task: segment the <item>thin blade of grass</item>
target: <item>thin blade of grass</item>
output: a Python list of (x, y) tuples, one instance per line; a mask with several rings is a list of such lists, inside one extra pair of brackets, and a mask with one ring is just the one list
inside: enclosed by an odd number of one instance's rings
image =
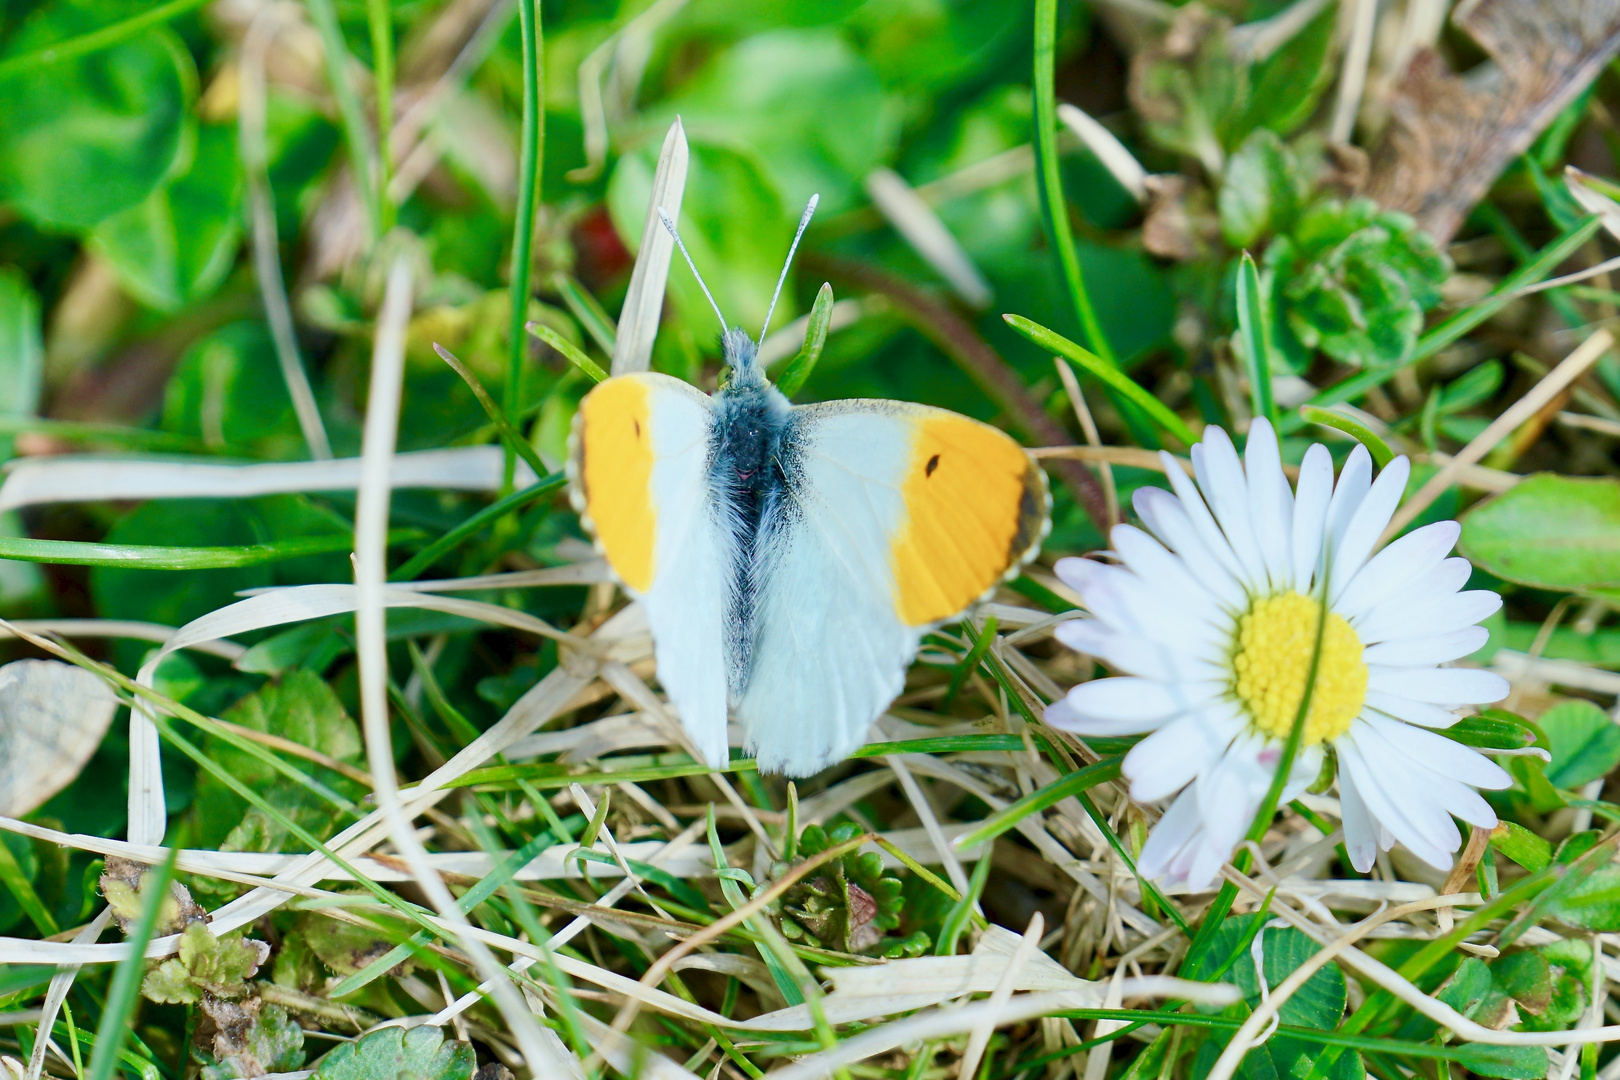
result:
[(1353, 417), (1336, 410), (1304, 405), (1299, 407), (1299, 415), (1309, 422), (1334, 429), (1350, 435), (1367, 448), (1377, 467), (1381, 469), (1393, 459), (1395, 454), (1385, 441), (1370, 428)]
[[(528, 319), (533, 240), (544, 148), (544, 85), (541, 75), (543, 36), (539, 0), (517, 0), (521, 44), (522, 104), (517, 202), (515, 214), (510, 282), (509, 349), (502, 399), (506, 414), (516, 414), (519, 409), (527, 348), (523, 328)], [(509, 452), (506, 460), (507, 482), (512, 483), (513, 453), (522, 456), (515, 443), (508, 439)], [(548, 470), (537, 468), (538, 476)]]
[(1118, 779), (1123, 756), (1112, 756), (1077, 770), (1023, 797), (987, 818), (979, 827), (957, 839), (954, 845), (959, 849), (967, 849), (992, 840), (1017, 826), (1023, 819), (1040, 813), (1068, 797), (1078, 795), (1099, 784)]
[(560, 353), (595, 383), (601, 383), (610, 376), (605, 371), (576, 346), (554, 330), (535, 320), (526, 324), (527, 331)]
[(1007, 313), (1003, 318), (1012, 328), (1042, 348), (1068, 359), (1139, 407), (1166, 431), (1189, 446), (1197, 442), (1197, 436), (1178, 416), (1116, 367), (1083, 347), (1024, 317)]
[(351, 66), (354, 62), (343, 36), (333, 0), (305, 0), (322, 41), (329, 87), (337, 104), (355, 185), (367, 219), (367, 231), (373, 242), (378, 238), (383, 217), (379, 202), (380, 191), (377, 181), (377, 151), (358, 96), (349, 76)]
[(482, 385), (476, 376), (457, 358), (441, 345), (434, 343), (433, 348), (443, 361), (463, 379), (498, 430), (508, 448), (532, 468), (537, 476), (547, 475), (548, 470), (531, 445), (512, 424), (507, 414)]
[(611, 356), (616, 350), (616, 331), (612, 322), (598, 301), (580, 283), (570, 276), (560, 271), (553, 276), (553, 284), (576, 319), (602, 350)]
[(0, 78), (6, 78), (107, 49), (134, 38), (150, 27), (161, 25), (204, 5), (209, 0), (170, 0), (123, 20), (84, 34), (0, 61)]
[(440, 558), (468, 538), (507, 514), (561, 488), (567, 480), (563, 473), (557, 471), (530, 486), (496, 501), (472, 515), (424, 548), (390, 575), (390, 581), (403, 582), (414, 580), (418, 575), (429, 568)]
[[(254, 566), (317, 554), (349, 551), (353, 540), (347, 533), (328, 536), (305, 537), (237, 547), (174, 547), (110, 544), (91, 542), (44, 540), (0, 536), (0, 559), (64, 565), (105, 566), (159, 570), (190, 570)], [(393, 531), (388, 536), (391, 544), (419, 538), (423, 535), (418, 529)]]

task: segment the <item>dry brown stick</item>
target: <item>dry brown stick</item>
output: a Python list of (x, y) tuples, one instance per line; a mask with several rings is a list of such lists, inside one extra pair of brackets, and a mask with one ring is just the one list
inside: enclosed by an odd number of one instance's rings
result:
[[(1047, 414), (1007, 362), (954, 310), (906, 280), (871, 265), (817, 254), (803, 256), (806, 267), (817, 275), (840, 280), (886, 297), (905, 320), (937, 346), (983, 388), (1029, 437), (1045, 443), (1066, 443), (1070, 436), (1060, 424)], [(1106, 497), (1094, 470), (1076, 459), (1055, 464), (1053, 468), (1105, 537), (1109, 527)]]

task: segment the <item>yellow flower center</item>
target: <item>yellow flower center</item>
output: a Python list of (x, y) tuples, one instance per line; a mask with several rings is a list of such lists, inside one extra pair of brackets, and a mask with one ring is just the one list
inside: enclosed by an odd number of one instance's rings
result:
[[(1309, 680), (1322, 608), (1317, 601), (1292, 590), (1255, 600), (1249, 611), (1238, 620), (1233, 660), (1233, 691), (1260, 732), (1285, 739), (1291, 731)], [(1303, 746), (1334, 739), (1346, 732), (1364, 703), (1369, 676), (1360, 640), (1345, 619), (1330, 611), (1323, 626), (1314, 688), (1302, 735)]]

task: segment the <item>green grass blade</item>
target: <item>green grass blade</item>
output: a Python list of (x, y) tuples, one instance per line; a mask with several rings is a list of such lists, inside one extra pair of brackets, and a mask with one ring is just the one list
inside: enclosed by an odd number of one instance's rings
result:
[(611, 356), (616, 342), (616, 327), (598, 301), (573, 278), (559, 271), (554, 277), (553, 284), (578, 322), (605, 353)]
[(983, 628), (964, 657), (954, 668), (943, 702), (943, 707), (949, 709), (964, 682), (979, 666), (994, 641), (998, 625), (995, 616), (989, 616), (986, 620)]
[(1311, 423), (1335, 429), (1350, 435), (1367, 448), (1380, 470), (1393, 459), (1395, 454), (1385, 441), (1363, 423), (1346, 414), (1305, 404), (1299, 408), (1300, 415)]
[(392, 0), (367, 0), (367, 14), (372, 50), (374, 83), (373, 96), (376, 114), (376, 130), (379, 134), (380, 152), (377, 157), (378, 235), (384, 234), (393, 227), (395, 214), (388, 192), (391, 170), (389, 135), (393, 128), (393, 102), (395, 86), (395, 66), (394, 62)]
[(993, 860), (988, 852), (977, 863), (969, 880), (967, 891), (950, 910), (943, 921), (940, 936), (935, 946), (935, 955), (944, 956), (955, 955), (957, 944), (961, 934), (975, 914), (975, 909), (986, 885)]
[(468, 538), (505, 515), (561, 488), (567, 480), (563, 473), (557, 472), (545, 476), (533, 485), (496, 501), (472, 515), (423, 549), (390, 575), (389, 581), (412, 581), (440, 558)]
[[(158, 570), (194, 570), (252, 566), (318, 554), (349, 551), (353, 545), (352, 535), (339, 533), (325, 536), (306, 537), (235, 547), (173, 547), (45, 540), (0, 536), (0, 558), (27, 562)], [(421, 536), (419, 530), (400, 530), (388, 534), (391, 544)]]
[(168, 894), (178, 849), (170, 848), (164, 862), (150, 872), (153, 876), (146, 882), (150, 890), (144, 901), (139, 921), (127, 939), (129, 951), (117, 964), (95, 1039), (95, 1044), (87, 1074), (88, 1080), (110, 1080), (131, 1027), (131, 1020), (138, 1001), (140, 985), (145, 973), (145, 951), (154, 934), (158, 918)]
[(337, 103), (355, 184), (367, 216), (367, 227), (373, 242), (379, 234), (383, 217), (380, 208), (380, 193), (377, 181), (377, 155), (371, 131), (349, 75), (352, 58), (344, 38), (333, 0), (305, 0), (322, 41), (329, 86)]
[(1122, 756), (1112, 756), (1081, 768), (1023, 797), (987, 818), (978, 828), (954, 841), (954, 847), (964, 850), (992, 840), (1015, 827), (1026, 818), (1040, 813), (1068, 797), (1078, 795), (1096, 785), (1119, 778)]
[[(522, 104), (517, 202), (514, 220), (510, 292), (509, 348), (502, 400), (506, 414), (515, 415), (521, 407), (522, 382), (527, 356), (527, 343), (523, 331), (528, 315), (531, 291), (532, 245), (544, 150), (544, 85), (541, 75), (543, 40), (539, 0), (518, 0), (522, 77)], [(514, 462), (512, 453), (523, 454), (510, 439), (506, 465), (507, 484), (512, 480)], [(536, 475), (544, 475), (547, 469), (536, 469)]]
[(1055, 61), (1059, 0), (1036, 0), (1034, 16), (1034, 53), (1033, 70), (1036, 176), (1042, 211), (1072, 301), (1087, 342), (1105, 365), (1117, 369), (1117, 359), (1104, 333), (1086, 287), (1070, 226), (1067, 205), (1063, 194), (1056, 142)]
[(38, 895), (10, 848), (0, 838), (0, 884), (9, 890), (19, 906), (42, 935), (48, 937), (56, 934), (60, 928)]
[(476, 399), (494, 424), (509, 448), (526, 462), (537, 476), (545, 476), (549, 471), (531, 445), (512, 424), (507, 414), (482, 385), (476, 376), (457, 358), (441, 345), (434, 343), (434, 349), (444, 362), (458, 374), (472, 391)]
[(1271, 381), (1271, 354), (1269, 324), (1264, 315), (1258, 271), (1252, 258), (1246, 250), (1241, 256), (1237, 285), (1237, 309), (1239, 336), (1243, 345), (1244, 359), (1250, 384), (1252, 413), (1257, 417), (1265, 417), (1275, 428), (1279, 422)]
[(1083, 347), (1022, 316), (1007, 313), (1003, 318), (1012, 328), (1042, 348), (1068, 359), (1139, 407), (1166, 431), (1189, 446), (1197, 442), (1197, 436), (1178, 416), (1116, 367)]
[(527, 331), (560, 353), (594, 382), (601, 383), (608, 378), (609, 374), (572, 343), (552, 329), (536, 321), (532, 321), (526, 324)]
[(810, 376), (823, 350), (829, 330), (833, 304), (833, 293), (830, 283), (824, 283), (818, 292), (810, 313), (804, 342), (800, 350), (789, 362), (777, 382), (777, 389), (790, 399), (796, 396)]

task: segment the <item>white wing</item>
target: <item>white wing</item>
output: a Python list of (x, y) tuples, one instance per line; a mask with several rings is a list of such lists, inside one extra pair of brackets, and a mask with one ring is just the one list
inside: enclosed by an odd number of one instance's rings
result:
[(756, 640), (748, 685), (734, 709), (744, 730), (746, 751), (757, 757), (760, 770), (805, 777), (848, 755), (864, 743), (871, 724), (902, 690), (906, 671), (927, 628), (906, 626), (895, 614), (893, 571), (890, 564), (891, 538), (906, 516), (900, 481), (910, 457), (911, 433), (905, 423), (889, 423), (883, 414), (821, 406), (794, 410), (802, 434), (789, 473), (788, 511), (760, 538), (763, 586), (755, 600)]
[[(595, 388), (582, 404), (576, 420), (571, 461), (576, 505), (629, 592), (644, 604), (654, 641), (659, 678), (703, 758), (717, 768), (729, 760), (723, 631), (726, 569), (733, 563), (716, 520), (707, 474), (712, 399), (680, 380), (651, 372), (610, 378)], [(650, 562), (643, 546), (648, 528), (653, 533)]]

